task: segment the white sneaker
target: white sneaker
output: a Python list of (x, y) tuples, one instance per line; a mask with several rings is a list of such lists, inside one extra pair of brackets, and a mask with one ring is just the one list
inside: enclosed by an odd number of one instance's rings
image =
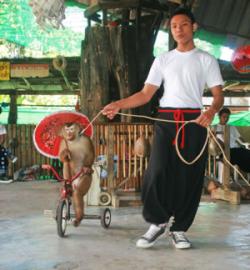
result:
[(8, 179), (4, 180), (0, 179), (0, 183), (7, 184), (14, 182), (13, 181), (13, 179)]
[(180, 249), (189, 249), (191, 247), (191, 243), (190, 242), (185, 235), (183, 231), (174, 231), (170, 234), (172, 237), (172, 241), (175, 247), (175, 248)]
[(152, 247), (159, 238), (160, 236), (164, 235), (166, 228), (166, 226), (159, 226), (152, 224), (151, 224), (147, 232), (136, 242), (136, 246), (140, 248), (148, 248)]
[(18, 158), (15, 156), (11, 159), (12, 164), (13, 163), (15, 163), (16, 162)]

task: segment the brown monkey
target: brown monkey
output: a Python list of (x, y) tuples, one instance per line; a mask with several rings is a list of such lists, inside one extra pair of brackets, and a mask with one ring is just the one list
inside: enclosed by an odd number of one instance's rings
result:
[(63, 126), (62, 131), (62, 135), (64, 139), (61, 142), (59, 150), (59, 157), (63, 165), (63, 173), (64, 179), (70, 178), (76, 174), (83, 169), (85, 170), (81, 176), (74, 180), (72, 184), (73, 190), (72, 199), (76, 217), (73, 222), (74, 226), (78, 226), (83, 218), (84, 212), (84, 204), (83, 197), (88, 191), (90, 187), (92, 178), (91, 174), (92, 170), (91, 167), (94, 161), (95, 156), (94, 147), (92, 142), (90, 138), (84, 135), (80, 135), (80, 127), (75, 123), (68, 123)]

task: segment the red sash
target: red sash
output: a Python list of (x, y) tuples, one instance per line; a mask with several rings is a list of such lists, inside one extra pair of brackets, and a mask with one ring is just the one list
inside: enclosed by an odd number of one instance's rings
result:
[[(187, 113), (199, 113), (202, 111), (199, 109), (158, 109), (158, 112), (163, 113), (173, 113), (173, 117), (176, 122), (176, 135), (179, 129), (179, 125), (182, 125), (182, 123), (177, 122), (180, 121), (185, 121), (184, 114)], [(185, 143), (185, 128), (182, 128), (181, 135), (181, 144), (180, 146), (183, 150)], [(176, 139), (173, 140), (173, 145), (177, 144), (176, 143)]]

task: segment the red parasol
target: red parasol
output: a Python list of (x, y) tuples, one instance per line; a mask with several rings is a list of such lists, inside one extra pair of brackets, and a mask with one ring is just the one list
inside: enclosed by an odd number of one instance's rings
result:
[(240, 73), (250, 73), (250, 45), (245, 45), (247, 46), (243, 46), (236, 49), (232, 56), (232, 60), (231, 60), (233, 68)]
[(85, 115), (77, 112), (65, 111), (61, 111), (49, 115), (44, 118), (40, 122), (36, 127), (34, 131), (33, 137), (33, 141), (36, 148), (40, 153), (48, 157), (53, 158), (58, 158), (59, 147), (62, 137), (59, 135), (62, 127), (67, 123), (71, 123), (72, 122), (76, 123), (80, 126), (82, 130), (88, 126), (88, 128), (83, 132), (87, 136), (92, 137), (93, 133), (93, 126)]

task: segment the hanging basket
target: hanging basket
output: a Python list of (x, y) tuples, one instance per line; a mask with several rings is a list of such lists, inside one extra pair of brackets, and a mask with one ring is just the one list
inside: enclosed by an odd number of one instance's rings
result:
[(56, 70), (61, 71), (65, 70), (67, 65), (67, 63), (66, 59), (62, 56), (58, 55), (60, 56), (57, 56), (57, 57), (53, 59), (52, 64), (53, 62), (53, 66)]
[(139, 157), (145, 157), (149, 156), (150, 152), (150, 143), (148, 139), (143, 136), (141, 136), (136, 140), (135, 144), (134, 149), (135, 154)]

